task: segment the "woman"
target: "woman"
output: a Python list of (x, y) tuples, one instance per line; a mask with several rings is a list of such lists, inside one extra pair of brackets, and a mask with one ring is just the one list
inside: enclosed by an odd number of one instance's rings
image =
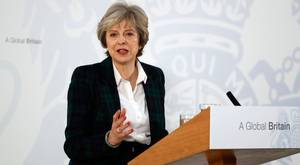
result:
[(70, 159), (70, 164), (74, 165), (81, 164), (89, 165), (96, 164), (126, 164), (132, 159), (168, 134), (165, 128), (164, 103), (165, 90), (164, 85), (164, 76), (162, 70), (156, 67), (140, 62), (137, 57), (141, 56), (144, 48), (148, 40), (148, 19), (145, 13), (140, 7), (123, 3), (114, 3), (107, 11), (101, 20), (98, 25), (97, 34), (102, 46), (107, 49), (106, 54), (109, 56), (101, 62), (96, 64), (78, 67), (73, 73), (68, 93), (68, 105), (67, 126), (65, 132), (66, 140), (64, 146), (65, 151)]

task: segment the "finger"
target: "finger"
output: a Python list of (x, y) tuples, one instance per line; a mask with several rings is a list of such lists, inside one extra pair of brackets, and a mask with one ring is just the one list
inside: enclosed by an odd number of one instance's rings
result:
[(121, 110), (117, 110), (113, 116), (113, 122), (115, 122), (119, 117), (121, 113)]
[(124, 138), (126, 138), (128, 136), (134, 131), (133, 128), (129, 127), (127, 129), (122, 132), (123, 139)]
[(120, 117), (126, 116), (126, 110), (127, 109), (123, 108), (122, 107)]
[(124, 117), (121, 117), (114, 122), (113, 125), (114, 123), (116, 127), (121, 127), (119, 126), (123, 125), (124, 121), (126, 120), (126, 116), (122, 116)]
[(123, 141), (125, 139), (134, 131), (133, 128), (130, 127), (128, 128), (125, 130), (124, 130), (120, 133), (115, 134), (115, 136), (119, 139), (121, 140), (119, 141)]
[(119, 129), (122, 130), (124, 130), (130, 126), (130, 122), (128, 121), (125, 123), (120, 125)]
[(128, 122), (121, 124), (117, 129), (116, 127), (116, 131), (117, 133), (121, 133), (129, 129), (131, 129), (130, 124), (131, 124), (130, 121), (126, 121)]
[(122, 131), (122, 129), (120, 127), (116, 129), (117, 134), (118, 133), (121, 133)]
[(127, 130), (127, 134), (129, 135), (130, 134), (134, 131), (133, 128), (131, 128)]

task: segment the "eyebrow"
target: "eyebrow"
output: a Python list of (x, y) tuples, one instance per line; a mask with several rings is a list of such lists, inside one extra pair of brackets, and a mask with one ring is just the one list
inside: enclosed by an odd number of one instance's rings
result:
[(117, 32), (117, 30), (107, 30), (107, 32)]
[(130, 31), (137, 32), (137, 30), (131, 28), (126, 30), (125, 31), (125, 32)]
[[(131, 28), (129, 29), (124, 30), (124, 32), (133, 32), (137, 33), (137, 30)], [(107, 31), (109, 33), (118, 32), (118, 30), (111, 29)]]

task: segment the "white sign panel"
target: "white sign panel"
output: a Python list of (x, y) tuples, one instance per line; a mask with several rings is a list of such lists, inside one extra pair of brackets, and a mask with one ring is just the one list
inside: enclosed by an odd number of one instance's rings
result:
[(235, 148), (239, 149), (252, 148), (300, 148), (300, 107), (226, 107), (211, 107), (210, 134), (210, 149), (222, 149)]

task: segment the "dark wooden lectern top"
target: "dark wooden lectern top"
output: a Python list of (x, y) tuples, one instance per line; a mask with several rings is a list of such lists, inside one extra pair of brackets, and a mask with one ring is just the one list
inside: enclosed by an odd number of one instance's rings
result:
[(222, 165), (232, 165), (236, 164), (243, 165), (251, 165), (264, 163), (294, 154), (299, 153), (300, 149), (235, 149), (217, 150), (213, 150), (209, 149), (210, 123), (210, 111), (209, 109), (203, 110), (200, 114), (196, 115), (193, 119), (184, 124), (180, 127), (164, 138), (144, 152), (131, 161), (130, 160), (129, 165), (148, 165), (172, 164), (177, 165), (186, 164), (186, 162), (197, 162), (197, 164)]

